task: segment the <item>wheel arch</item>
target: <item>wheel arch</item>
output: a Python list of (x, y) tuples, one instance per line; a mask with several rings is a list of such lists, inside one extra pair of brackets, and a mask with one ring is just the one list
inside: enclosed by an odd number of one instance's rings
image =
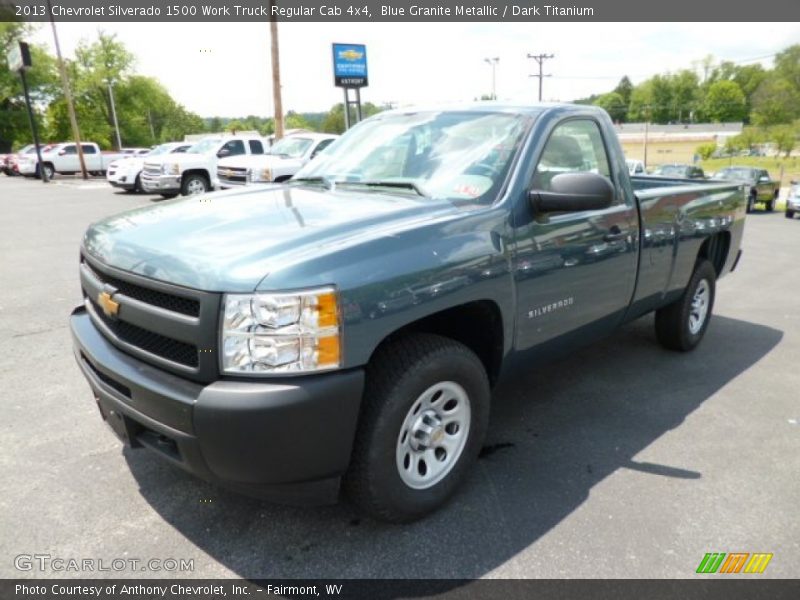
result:
[(370, 356), (369, 362), (380, 349), (401, 337), (415, 333), (432, 333), (462, 343), (475, 353), (483, 364), (491, 384), (495, 383), (500, 375), (504, 354), (504, 333), (501, 309), (494, 301), (486, 299), (474, 301), (448, 308), (423, 317), (402, 326), (388, 334), (376, 345)]

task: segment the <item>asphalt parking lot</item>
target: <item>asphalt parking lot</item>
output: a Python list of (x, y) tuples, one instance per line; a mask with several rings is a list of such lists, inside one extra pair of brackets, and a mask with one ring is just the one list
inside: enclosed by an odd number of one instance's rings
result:
[(495, 390), (490, 435), (478, 467), (454, 502), (432, 517), (410, 526), (389, 526), (361, 518), (348, 504), (318, 509), (288, 508), (240, 497), (194, 479), (143, 450), (125, 450), (102, 420), (72, 356), (67, 318), (79, 298), (77, 270), (79, 241), (88, 222), (122, 210), (154, 203), (161, 198), (116, 192), (103, 182), (62, 179), (49, 184), (0, 176), (0, 440), (0, 481), (4, 482), (0, 513), (0, 577), (58, 577), (78, 574), (16, 570), (14, 558), (21, 554), (46, 554), (61, 558), (194, 559), (194, 572), (179, 573), (122, 571), (88, 576), (287, 577), (391, 577), (690, 578), (706, 552), (769, 552), (775, 555), (761, 577), (797, 577), (800, 563), (800, 273), (800, 222), (786, 220), (781, 213), (748, 215), (743, 258), (736, 272), (719, 283), (714, 318), (699, 350), (687, 355), (666, 352), (656, 344), (650, 316), (629, 325), (611, 338), (547, 369), (532, 369)]

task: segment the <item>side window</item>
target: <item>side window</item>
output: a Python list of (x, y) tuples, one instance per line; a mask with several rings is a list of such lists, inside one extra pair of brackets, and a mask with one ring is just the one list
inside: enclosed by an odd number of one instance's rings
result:
[[(96, 150), (95, 146), (87, 144), (81, 144), (82, 150), (84, 154), (95, 154)], [(72, 153), (75, 153), (75, 149), (73, 146), (72, 151)]]
[(66, 155), (72, 155), (77, 154), (76, 146), (74, 145), (69, 145), (62, 148), (62, 152)]
[(219, 154), (222, 156), (234, 156), (238, 155), (245, 154), (245, 148), (243, 140), (231, 140), (224, 145)]
[(335, 139), (326, 139), (319, 143), (314, 150), (311, 155), (312, 158), (316, 156), (331, 144)]
[(575, 119), (558, 125), (552, 133), (546, 144), (533, 177), (532, 188), (544, 191), (550, 190), (550, 183), (557, 174), (572, 172), (591, 172), (610, 178), (609, 162), (598, 125), (593, 120)]
[(635, 169), (635, 173), (643, 173), (644, 171), (643, 165), (641, 163), (637, 163)]
[(259, 154), (259, 155), (264, 153), (264, 149), (262, 143), (258, 140), (249, 140), (249, 148), (251, 154)]

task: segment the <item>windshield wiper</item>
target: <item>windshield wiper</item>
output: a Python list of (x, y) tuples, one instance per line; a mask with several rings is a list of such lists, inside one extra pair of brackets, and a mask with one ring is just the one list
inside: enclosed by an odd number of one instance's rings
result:
[(337, 181), (335, 183), (340, 186), (350, 185), (370, 187), (383, 187), (404, 189), (413, 191), (418, 195), (425, 198), (430, 197), (416, 183), (408, 181), (401, 181), (387, 180), (385, 181), (379, 180), (351, 181), (345, 180)]
[(326, 189), (331, 190), (334, 186), (334, 182), (327, 178), (319, 176), (315, 176), (313, 177), (309, 177), (293, 178), (289, 179), (286, 183), (300, 183), (315, 184), (319, 184), (323, 185)]

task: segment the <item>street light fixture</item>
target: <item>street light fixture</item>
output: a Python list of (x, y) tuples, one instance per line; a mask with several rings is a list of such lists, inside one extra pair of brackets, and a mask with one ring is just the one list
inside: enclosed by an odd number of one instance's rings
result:
[(497, 100), (496, 89), (496, 67), (499, 61), (499, 57), (494, 57), (492, 58), (484, 58), (484, 61), (491, 66), (492, 70), (492, 91), (491, 100)]

